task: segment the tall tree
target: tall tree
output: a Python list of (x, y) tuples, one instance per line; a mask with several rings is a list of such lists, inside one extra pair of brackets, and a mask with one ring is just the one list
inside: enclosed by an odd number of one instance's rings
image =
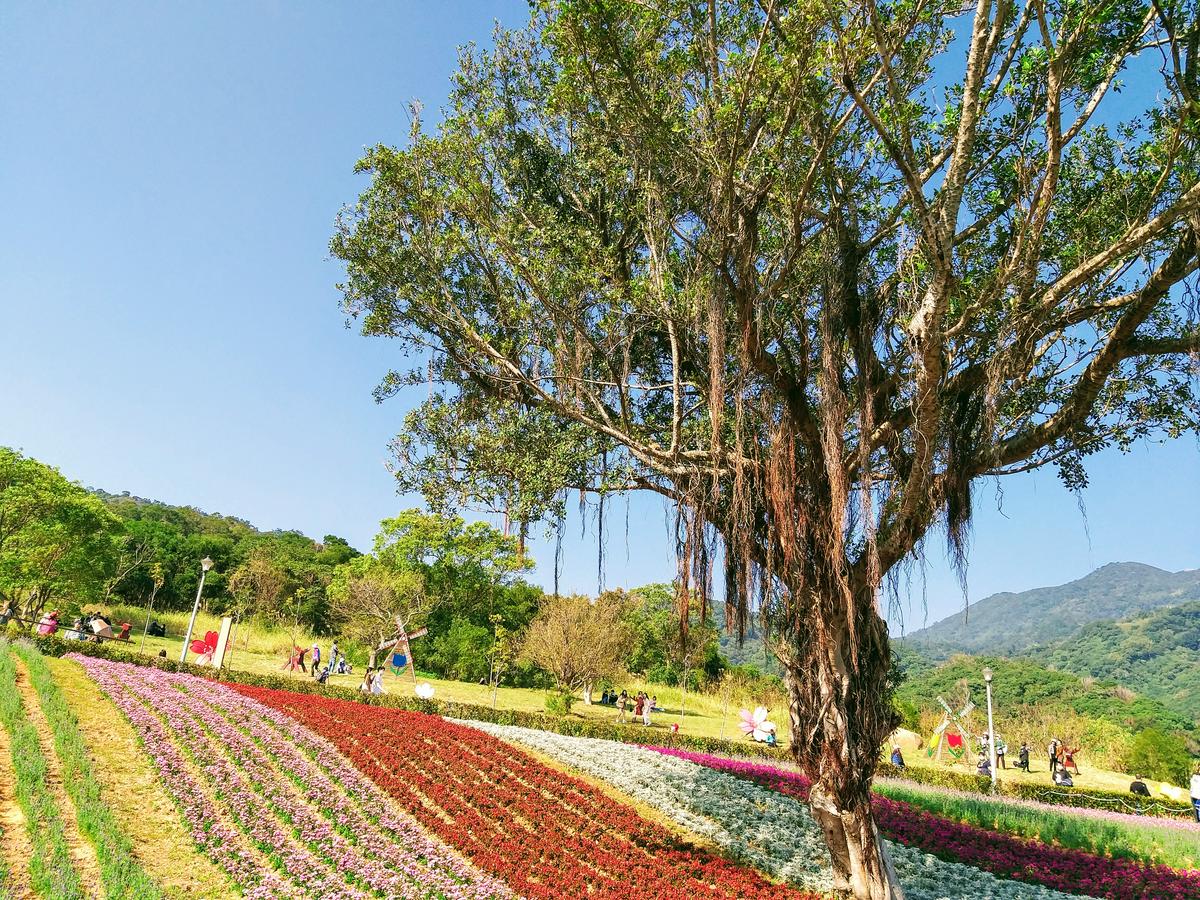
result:
[[(379, 397), (419, 383), (433, 395), (408, 421), (420, 444), (401, 441), (401, 478), (439, 502), (519, 509), (525, 519), (559, 515), (565, 492), (654, 491), (677, 503), (681, 606), (708, 593), (712, 564), (722, 565), (727, 617), (740, 630), (754, 607), (770, 616), (790, 695), (794, 756), (815, 781), (810, 802), (830, 846), (838, 886), (866, 899), (899, 896), (871, 819), (868, 792), (881, 744), (894, 726), (887, 630), (878, 608), (881, 582), (941, 524), (961, 561), (977, 479), (1056, 465), (1071, 488), (1085, 484), (1084, 457), (1106, 446), (1195, 429), (1200, 418), (1191, 367), (1200, 342), (1191, 294), (1197, 265), (1197, 29), (1193, 3), (1122, 0), (1104, 4), (978, 0), (973, 10), (948, 1), (793, 4), (785, 0), (541, 1), (529, 30), (498, 34), (494, 50), (465, 54), (436, 133), (415, 126), (407, 149), (373, 148), (358, 166), (373, 182), (343, 218), (331, 248), (347, 264), (344, 307), (369, 335), (393, 336), (420, 366), (386, 376)], [(1136, 69), (1138, 89), (1112, 97), (1124, 69)]]

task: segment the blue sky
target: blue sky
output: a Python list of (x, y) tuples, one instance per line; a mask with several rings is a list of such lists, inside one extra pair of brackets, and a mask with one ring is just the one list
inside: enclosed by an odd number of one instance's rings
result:
[[(83, 483), (240, 516), (263, 528), (297, 528), (312, 536), (337, 533), (366, 548), (379, 520), (419, 501), (397, 496), (385, 467), (388, 441), (403, 421), (404, 399), (375, 405), (370, 390), (395, 359), (395, 348), (344, 329), (335, 287), (340, 269), (326, 251), (335, 215), (364, 185), (351, 169), (365, 146), (405, 140), (408, 102), (421, 99), (431, 119), (444, 100), (459, 44), (489, 41), (494, 21), (520, 26), (527, 16), (524, 2), (392, 3), (7, 3), (0, 16), (0, 441), (56, 465)], [(1076, 502), (1049, 472), (1005, 480), (1003, 513), (989, 484), (980, 492), (969, 578), (971, 596), (1064, 582), (1112, 560), (1138, 560), (1171, 569), (1200, 567), (1198, 444), (1189, 440), (1098, 457), (1087, 495), (1090, 542)], [(624, 501), (613, 504), (606, 570), (610, 587), (670, 579), (673, 569), (665, 512), (655, 499), (633, 499), (626, 547)], [(564, 547), (562, 587), (584, 591), (596, 589), (596, 539), (573, 521)], [(926, 593), (930, 621), (961, 608), (962, 600), (937, 541), (931, 541)], [(552, 581), (553, 545), (539, 541), (537, 581)], [(917, 626), (926, 615), (918, 589), (906, 618)]]

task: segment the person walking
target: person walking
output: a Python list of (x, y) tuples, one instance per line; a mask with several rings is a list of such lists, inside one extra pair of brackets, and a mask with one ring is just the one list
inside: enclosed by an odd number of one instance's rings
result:
[(321, 659), (321, 650), (319, 645), (315, 640), (312, 649), (311, 668), (313, 677), (316, 677), (318, 672)]

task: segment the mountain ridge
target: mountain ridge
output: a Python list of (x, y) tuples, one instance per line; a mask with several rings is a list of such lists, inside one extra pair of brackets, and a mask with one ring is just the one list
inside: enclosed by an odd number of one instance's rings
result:
[(1017, 655), (1067, 639), (1083, 627), (1102, 621), (1120, 621), (1200, 600), (1200, 568), (1171, 572), (1138, 562), (1111, 562), (1074, 581), (1059, 585), (1035, 588), (1021, 592), (999, 592), (969, 605), (965, 613), (957, 613), (896, 640), (934, 659), (945, 659), (954, 653)]

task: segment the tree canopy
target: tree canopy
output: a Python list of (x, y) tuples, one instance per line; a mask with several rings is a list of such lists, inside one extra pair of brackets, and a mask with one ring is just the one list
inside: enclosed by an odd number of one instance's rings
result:
[[(1192, 356), (1200, 346), (1191, 291), (1197, 265), (1196, 22), (1192, 4), (1130, 0), (1102, 4), (1037, 2), (793, 4), (779, 0), (636, 4), (609, 0), (540, 0), (527, 30), (497, 33), (494, 49), (463, 54), (448, 107), (430, 132), (416, 122), (407, 148), (373, 147), (358, 166), (372, 183), (343, 217), (331, 248), (347, 265), (343, 304), (367, 334), (392, 336), (420, 366), (387, 374), (378, 395), (428, 382), (430, 394), (398, 443), (401, 479), (440, 503), (503, 507), (523, 521), (560, 515), (566, 491), (654, 490), (679, 504), (680, 601), (707, 597), (714, 563), (739, 628), (756, 605), (772, 614), (792, 696), (794, 753), (816, 778), (812, 803), (830, 838), (839, 884), (863, 896), (895, 896), (874, 843), (866, 792), (880, 743), (896, 722), (888, 698), (887, 632), (877, 609), (880, 581), (942, 524), (959, 559), (965, 551), (975, 480), (1056, 464), (1069, 487), (1086, 483), (1085, 457), (1106, 446), (1193, 430), (1199, 421)], [(1115, 94), (1127, 72), (1136, 72), (1138, 91)]]

